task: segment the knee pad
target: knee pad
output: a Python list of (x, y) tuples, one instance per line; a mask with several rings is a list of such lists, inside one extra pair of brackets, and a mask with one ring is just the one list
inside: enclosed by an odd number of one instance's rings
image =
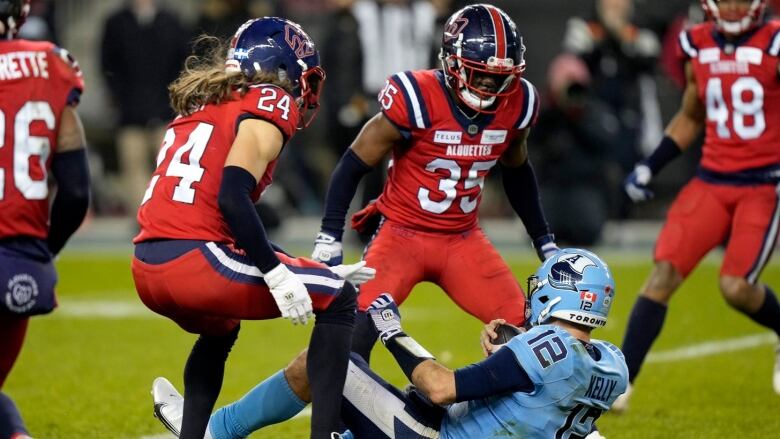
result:
[(315, 323), (327, 323), (348, 325), (353, 326), (355, 322), (355, 314), (357, 303), (357, 294), (353, 285), (349, 282), (345, 281), (344, 285), (341, 289), (339, 295), (332, 301), (328, 307), (317, 315)]

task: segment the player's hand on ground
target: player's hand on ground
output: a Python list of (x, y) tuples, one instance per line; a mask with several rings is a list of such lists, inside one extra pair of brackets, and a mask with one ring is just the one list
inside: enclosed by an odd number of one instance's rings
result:
[(486, 324), (481, 332), (480, 337), (480, 342), (482, 349), (483, 353), (486, 357), (494, 353), (497, 348), (501, 346), (492, 345), (492, 340), (496, 338), (498, 335), (495, 331), (496, 327), (502, 324), (506, 324), (506, 321), (503, 319), (495, 319)]
[(541, 262), (545, 262), (548, 258), (560, 251), (560, 249), (555, 242), (555, 238), (553, 234), (547, 234), (533, 240), (533, 244), (539, 258)]
[(645, 201), (653, 198), (654, 194), (647, 187), (652, 178), (652, 172), (648, 166), (640, 163), (634, 169), (626, 178), (624, 182), (624, 188), (626, 193), (634, 202)]
[(371, 317), (371, 321), (378, 334), (379, 339), (385, 344), (394, 336), (402, 332), (400, 312), (391, 295), (385, 292), (372, 302), (367, 311)]
[(343, 254), (342, 243), (334, 237), (324, 232), (319, 232), (315, 240), (315, 244), (312, 255), (312, 259), (322, 262), (331, 267), (342, 264), (343, 260)]
[(331, 267), (330, 268), (331, 271), (356, 286), (359, 286), (368, 281), (374, 278), (376, 274), (376, 269), (366, 266), (366, 261), (360, 261), (353, 264), (343, 264)]
[(264, 278), (277, 305), (281, 313), (282, 317), (290, 319), (293, 324), (306, 324), (313, 313), (312, 301), (304, 284), (299, 277), (293, 274), (284, 264), (280, 264), (268, 272), (264, 274)]

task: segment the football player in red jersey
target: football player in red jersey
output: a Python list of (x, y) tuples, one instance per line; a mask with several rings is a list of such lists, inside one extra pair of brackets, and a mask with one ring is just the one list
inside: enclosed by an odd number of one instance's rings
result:
[[(89, 200), (89, 174), (83, 129), (76, 108), (84, 87), (81, 73), (75, 60), (65, 50), (47, 42), (35, 42), (14, 38), (30, 10), (29, 0), (0, 0), (0, 296), (0, 390), (21, 349), (30, 316), (49, 313), (56, 307), (55, 288), (57, 277), (52, 259), (59, 253), (86, 216)], [(26, 438), (28, 433), (14, 404), (6, 394), (0, 392), (0, 438)], [(57, 189), (50, 206), (49, 174), (55, 178)]]
[(316, 240), (313, 257), (331, 265), (341, 263), (344, 219), (361, 177), (389, 154), (393, 154), (387, 182), (379, 199), (353, 217), (353, 227), (360, 227), (367, 218), (379, 214), (382, 222), (363, 255), (367, 263), (377, 269), (377, 278), (360, 287), (358, 320), (352, 348), (367, 359), (375, 342), (364, 309), (382, 293), (389, 292), (397, 303), (402, 304), (416, 284), (426, 280), (438, 284), (458, 306), (485, 323), (500, 317), (517, 326), (525, 322), (524, 293), (512, 273), (478, 225), (477, 212), (486, 175), (499, 163), (507, 197), (526, 227), (541, 260), (558, 250), (542, 211), (536, 179), (527, 153), (526, 138), (537, 116), (539, 100), (535, 87), (520, 76), (525, 68), (523, 41), (511, 19), (501, 10), (485, 3), (459, 9), (446, 21), (442, 42), (442, 70), (406, 71), (391, 76), (378, 96), (381, 112), (368, 121), (340, 161), (331, 178), (321, 230)]
[(280, 152), (289, 139), (312, 119), (304, 114), (316, 109), (324, 75), (314, 43), (299, 25), (280, 18), (266, 17), (245, 22), (237, 31), (228, 50), (216, 50), (202, 59), (191, 58), (183, 73), (170, 87), (172, 108), (180, 115), (170, 123), (160, 150), (155, 171), (138, 212), (140, 232), (136, 238), (132, 272), (140, 299), (152, 310), (173, 320), (186, 331), (201, 335), (193, 347), (184, 370), (186, 400), (180, 438), (203, 438), (210, 413), (221, 388), (226, 358), (237, 337), (241, 320), (283, 317), (304, 325), (313, 313), (317, 315), (309, 349), (309, 373), (314, 401), (311, 430), (313, 438), (328, 438), (337, 427), (340, 390), (344, 382), (355, 308), (355, 289), (341, 277), (367, 272), (362, 263), (332, 269), (316, 261), (293, 257), (273, 247), (253, 206), (270, 183)]
[[(777, 189), (780, 181), (780, 60), (780, 21), (764, 19), (766, 0), (702, 0), (701, 5), (711, 20), (680, 33), (679, 48), (686, 65), (687, 84), (680, 109), (666, 128), (666, 136), (654, 152), (637, 166), (625, 183), (625, 190), (634, 201), (646, 200), (653, 195), (646, 187), (662, 167), (690, 146), (703, 129), (705, 134), (702, 159), (695, 177), (683, 188), (671, 206), (655, 247), (655, 267), (642, 288), (632, 311), (623, 345), (632, 383), (636, 377), (647, 353), (661, 330), (670, 298), (702, 258), (713, 248), (725, 242), (726, 247), (720, 273), (719, 285), (721, 293), (727, 303), (759, 324), (780, 334), (780, 309), (775, 293), (758, 279), (774, 248), (780, 211)], [(780, 363), (776, 363), (773, 388), (780, 394)], [(630, 389), (615, 405), (618, 410), (626, 409)]]

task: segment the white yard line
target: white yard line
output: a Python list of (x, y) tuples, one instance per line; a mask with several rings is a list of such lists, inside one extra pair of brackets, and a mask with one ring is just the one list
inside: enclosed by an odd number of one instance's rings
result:
[(723, 353), (749, 349), (765, 345), (777, 343), (777, 336), (772, 333), (762, 333), (741, 337), (690, 345), (666, 351), (650, 353), (647, 358), (647, 362), (652, 363), (661, 363), (674, 362), (703, 357), (717, 355)]

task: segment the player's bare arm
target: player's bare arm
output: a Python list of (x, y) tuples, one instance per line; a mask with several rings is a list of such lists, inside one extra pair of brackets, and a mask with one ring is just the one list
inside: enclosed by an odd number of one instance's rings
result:
[(366, 123), (357, 137), (350, 147), (361, 160), (368, 166), (376, 166), (392, 149), (395, 144), (403, 139), (402, 135), (394, 125), (380, 112)]
[(527, 140), (530, 133), (530, 128), (523, 129), (515, 140), (507, 149), (503, 154), (500, 160), (501, 165), (512, 168), (513, 167), (518, 167), (524, 164), (528, 158)]
[(681, 107), (667, 126), (665, 134), (674, 140), (681, 150), (687, 149), (693, 142), (703, 129), (706, 118), (706, 109), (698, 94), (696, 81), (691, 63), (687, 62), (685, 68), (687, 80), (687, 84), (683, 95)]
[(421, 391), (435, 404), (444, 405), (453, 403), (456, 399), (455, 375), (453, 371), (440, 364), (433, 360), (426, 360), (418, 365), (412, 373), (412, 382)]
[(273, 124), (264, 120), (256, 119), (246, 119), (240, 123), (238, 132), (225, 162), (225, 166), (237, 166), (247, 170), (259, 181), (270, 162), (277, 158), (281, 151), (283, 144), (283, 137), (281, 131)]
[(60, 153), (85, 148), (86, 140), (83, 125), (75, 107), (70, 106), (66, 106), (62, 113), (57, 142), (57, 152)]

